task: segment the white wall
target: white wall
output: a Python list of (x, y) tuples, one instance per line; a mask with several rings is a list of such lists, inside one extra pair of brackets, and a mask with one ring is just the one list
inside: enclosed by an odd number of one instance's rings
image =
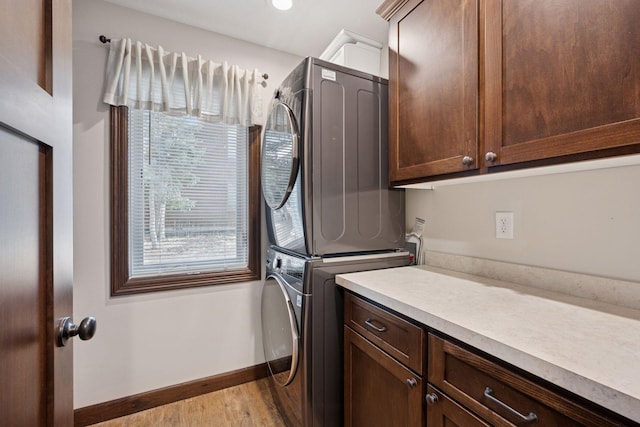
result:
[[(416, 216), (426, 219), (425, 236), (425, 247), (429, 250), (556, 269), (640, 282), (640, 166), (635, 165), (615, 168), (439, 187), (434, 190), (407, 190), (407, 225), (409, 230)], [(515, 240), (495, 239), (495, 211), (513, 211), (515, 222)]]
[[(74, 343), (74, 404), (76, 408), (263, 363), (260, 318), (261, 281), (181, 291), (162, 292), (138, 296), (111, 298), (109, 294), (109, 218), (108, 107), (101, 102), (104, 69), (108, 48), (98, 42), (100, 33), (112, 38), (128, 37), (159, 45), (170, 51), (184, 51), (190, 55), (200, 54), (214, 60), (226, 60), (243, 68), (256, 68), (269, 74), (268, 86), (264, 91), (265, 111), (274, 88), (302, 58), (137, 12), (97, 0), (73, 0), (74, 154), (74, 320), (90, 315), (98, 319), (97, 334), (91, 341)], [(263, 233), (263, 248), (267, 239)]]

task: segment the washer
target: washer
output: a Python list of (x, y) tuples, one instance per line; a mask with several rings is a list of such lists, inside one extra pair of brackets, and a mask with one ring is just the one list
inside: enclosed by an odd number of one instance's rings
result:
[(343, 424), (343, 293), (335, 283), (335, 274), (404, 266), (409, 264), (409, 252), (391, 252), (365, 255), (315, 258), (305, 257), (273, 246), (268, 249), (267, 258), (266, 278), (262, 295), (262, 326), (265, 357), (270, 371), (270, 389), (277, 406), (287, 425), (294, 427), (329, 426), (333, 427)]

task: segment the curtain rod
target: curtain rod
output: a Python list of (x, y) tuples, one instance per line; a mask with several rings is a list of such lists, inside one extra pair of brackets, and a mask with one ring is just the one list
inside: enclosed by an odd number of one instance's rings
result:
[[(100, 35), (99, 37), (99, 41), (104, 44), (107, 44), (111, 42), (111, 39), (106, 37), (105, 35)], [(260, 76), (265, 80), (267, 80), (269, 77), (267, 73), (264, 73)]]

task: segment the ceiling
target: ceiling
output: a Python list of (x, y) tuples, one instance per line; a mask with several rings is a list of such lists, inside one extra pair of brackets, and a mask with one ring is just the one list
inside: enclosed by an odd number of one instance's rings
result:
[(293, 0), (293, 7), (288, 11), (280, 11), (271, 6), (271, 0), (106, 0), (112, 3), (253, 43), (301, 56), (320, 56), (342, 28), (383, 43), (387, 40), (387, 22), (375, 14), (375, 10), (383, 0)]

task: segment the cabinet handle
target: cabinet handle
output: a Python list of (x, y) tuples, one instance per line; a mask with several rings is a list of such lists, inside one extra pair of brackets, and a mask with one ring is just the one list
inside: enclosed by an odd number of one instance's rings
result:
[(417, 380), (414, 378), (408, 378), (406, 381), (407, 385), (411, 388), (417, 386)]
[(366, 325), (379, 332), (384, 332), (388, 329), (384, 325), (380, 327), (375, 326), (370, 318), (369, 318), (364, 321), (365, 325)]
[(425, 399), (426, 403), (429, 404), (434, 404), (438, 402), (438, 396), (434, 393), (429, 393), (431, 394), (426, 394)]
[(473, 164), (474, 160), (472, 157), (468, 156), (464, 156), (462, 160), (463, 165), (466, 166), (470, 166)]
[(484, 396), (491, 401), (507, 411), (525, 423), (531, 423), (536, 422), (538, 418), (535, 413), (531, 412), (527, 416), (523, 415), (503, 402), (496, 398), (492, 395), (493, 391), (490, 387), (486, 386), (484, 393)]
[(487, 162), (494, 163), (497, 159), (497, 154), (493, 152), (487, 152), (485, 155), (485, 161)]

